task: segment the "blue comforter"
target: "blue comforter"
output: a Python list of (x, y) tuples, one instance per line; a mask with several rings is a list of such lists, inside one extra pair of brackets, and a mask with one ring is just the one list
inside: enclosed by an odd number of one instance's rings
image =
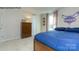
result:
[(58, 51), (79, 51), (79, 33), (68, 32), (62, 31), (49, 31), (51, 32), (46, 32), (40, 33), (35, 36), (35, 39), (43, 43), (48, 46), (48, 47), (53, 48)]

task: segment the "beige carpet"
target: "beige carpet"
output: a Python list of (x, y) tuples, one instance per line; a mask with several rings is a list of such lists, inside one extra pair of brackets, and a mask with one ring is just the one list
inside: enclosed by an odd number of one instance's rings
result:
[(29, 37), (29, 38), (22, 39), (10, 40), (4, 42), (0, 42), (0, 51), (33, 51), (33, 37)]

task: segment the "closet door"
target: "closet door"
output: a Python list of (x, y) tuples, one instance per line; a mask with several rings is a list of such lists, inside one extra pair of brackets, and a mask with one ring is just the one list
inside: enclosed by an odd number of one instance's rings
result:
[(31, 35), (31, 23), (22, 22), (21, 29), (21, 38), (24, 38), (32, 36)]
[(19, 39), (20, 39), (20, 28), (21, 16), (19, 12), (18, 14), (18, 10), (10, 9), (0, 9), (0, 40), (3, 40), (1, 41), (6, 40)]
[(0, 41), (3, 41), (7, 38), (7, 34), (5, 30), (6, 30), (6, 14), (4, 14), (4, 10), (0, 10)]

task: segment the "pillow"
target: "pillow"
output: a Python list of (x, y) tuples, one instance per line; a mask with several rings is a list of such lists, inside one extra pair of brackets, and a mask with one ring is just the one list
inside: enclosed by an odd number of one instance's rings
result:
[(58, 31), (63, 31), (72, 32), (79, 33), (79, 28), (68, 28), (62, 27), (58, 27), (54, 29)]
[(63, 27), (58, 27), (56, 28), (55, 29), (55, 30), (60, 31), (64, 31), (66, 29)]
[(65, 28), (65, 30), (63, 31), (72, 32), (79, 33), (79, 28)]

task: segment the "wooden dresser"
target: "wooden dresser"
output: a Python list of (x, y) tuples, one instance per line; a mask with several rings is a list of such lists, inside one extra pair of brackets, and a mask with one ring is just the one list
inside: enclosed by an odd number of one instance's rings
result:
[(31, 33), (32, 31), (32, 23), (28, 22), (30, 23), (26, 22), (22, 22), (21, 25), (21, 38), (24, 38), (29, 37), (33, 34)]

